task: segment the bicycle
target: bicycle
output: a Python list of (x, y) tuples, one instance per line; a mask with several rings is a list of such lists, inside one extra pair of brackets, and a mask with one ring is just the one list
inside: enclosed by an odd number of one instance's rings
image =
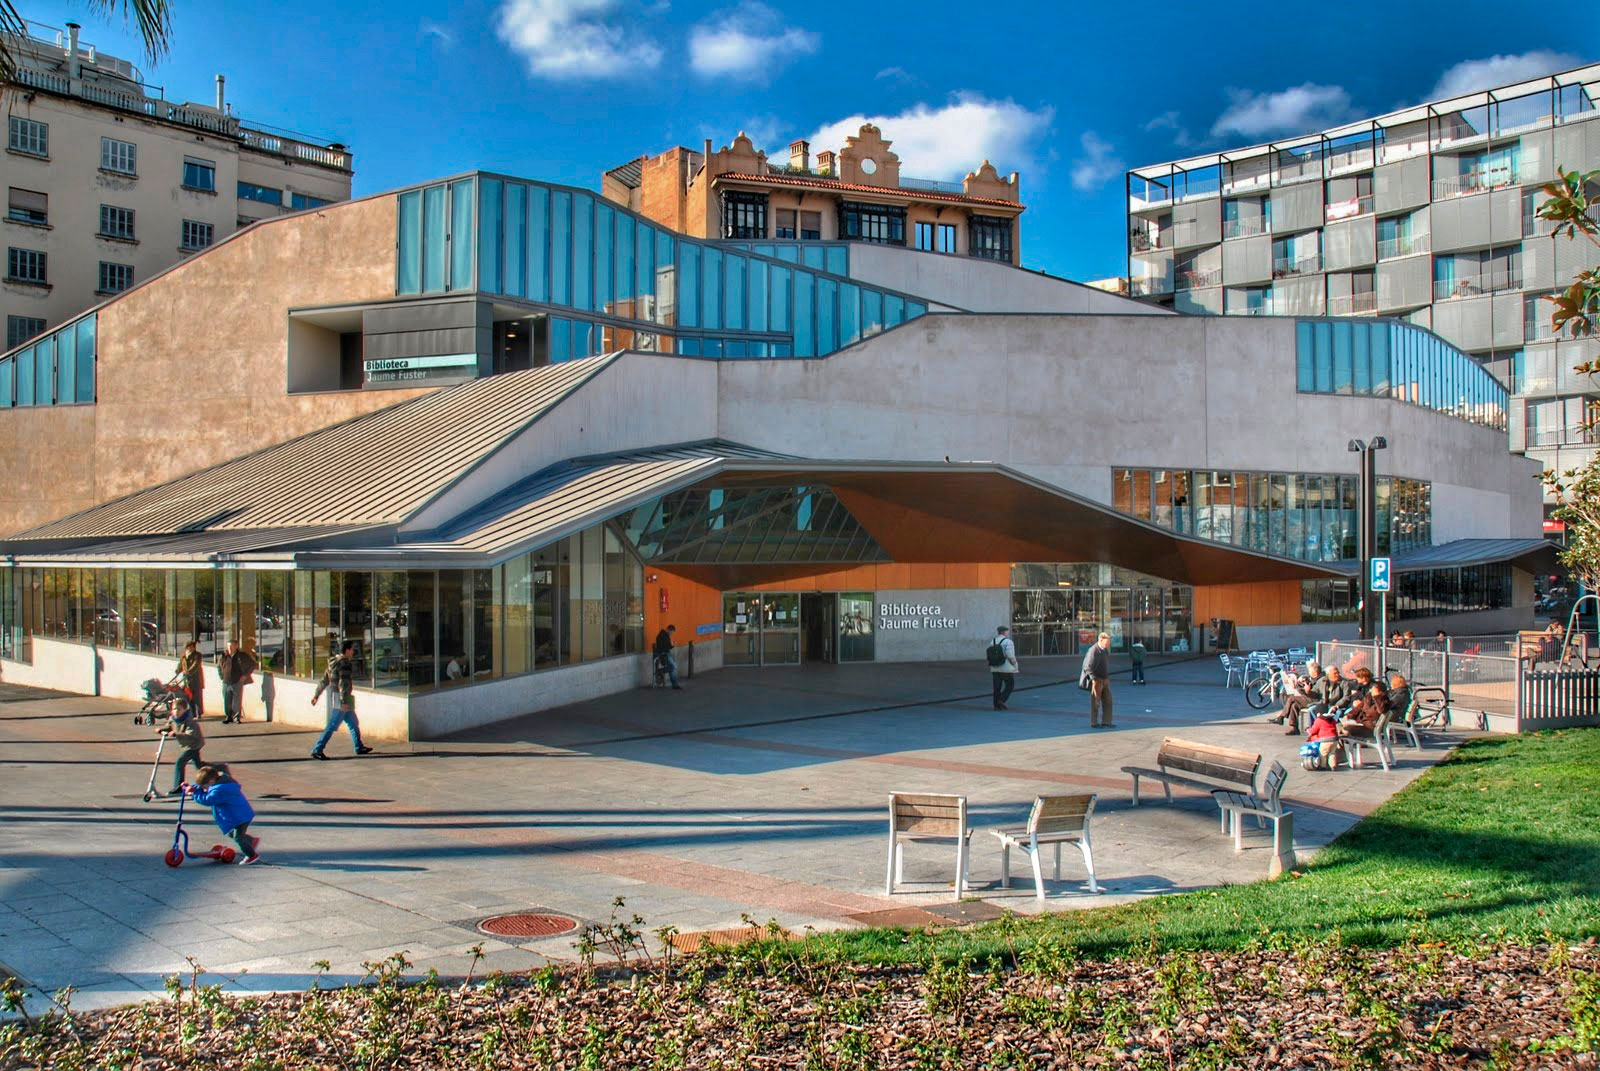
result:
[(1261, 710), (1280, 702), (1288, 690), (1290, 674), (1286, 667), (1278, 663), (1269, 663), (1265, 668), (1265, 674), (1248, 679), (1244, 686), (1245, 697), (1248, 705), (1254, 709)]

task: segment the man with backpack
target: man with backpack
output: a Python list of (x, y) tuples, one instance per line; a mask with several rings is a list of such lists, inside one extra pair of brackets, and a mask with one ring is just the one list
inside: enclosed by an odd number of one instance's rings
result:
[(995, 641), (987, 648), (986, 657), (991, 673), (993, 689), (993, 705), (996, 710), (1007, 710), (1006, 702), (1014, 690), (1015, 676), (1019, 671), (1014, 644), (1009, 635), (1009, 626), (998, 626)]

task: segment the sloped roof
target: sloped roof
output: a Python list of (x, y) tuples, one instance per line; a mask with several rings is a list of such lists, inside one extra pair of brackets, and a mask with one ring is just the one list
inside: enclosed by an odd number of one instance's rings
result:
[(612, 169), (606, 173), (628, 188), (638, 189), (642, 182), (642, 165), (645, 158), (642, 156)]
[(17, 534), (16, 540), (89, 540), (178, 533), (398, 523), (520, 430), (528, 426), (612, 362), (614, 354), (479, 379), (396, 404)]

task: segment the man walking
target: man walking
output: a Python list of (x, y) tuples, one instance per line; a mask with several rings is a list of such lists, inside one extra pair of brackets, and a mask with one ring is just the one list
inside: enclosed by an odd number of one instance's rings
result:
[(674, 654), (673, 635), (675, 631), (675, 625), (669, 624), (658, 633), (653, 645), (653, 656), (657, 663), (658, 671), (666, 674), (673, 690), (681, 690), (676, 671), (676, 663)]
[(1113, 727), (1113, 708), (1110, 681), (1109, 649), (1111, 640), (1109, 633), (1100, 632), (1096, 643), (1089, 648), (1083, 659), (1080, 677), (1089, 679), (1091, 698), (1091, 727)]
[(314, 706), (325, 689), (329, 694), (328, 714), (325, 727), (311, 751), (311, 758), (326, 760), (324, 748), (334, 732), (342, 723), (348, 727), (356, 755), (370, 754), (374, 749), (363, 744), (354, 708), (353, 685), (353, 664), (354, 642), (346, 638), (340, 645), (339, 654), (332, 656), (311, 700)]
[(1014, 689), (1015, 677), (1019, 670), (1014, 644), (1009, 635), (1009, 626), (997, 626), (997, 637), (988, 650), (987, 658), (991, 672), (993, 692), (993, 705), (995, 710), (1006, 710), (1008, 700)]
[(229, 640), (223, 654), (219, 655), (217, 666), (222, 685), (224, 724), (242, 722), (241, 700), (245, 684), (249, 683), (259, 664), (256, 658), (248, 652), (241, 651), (237, 640)]

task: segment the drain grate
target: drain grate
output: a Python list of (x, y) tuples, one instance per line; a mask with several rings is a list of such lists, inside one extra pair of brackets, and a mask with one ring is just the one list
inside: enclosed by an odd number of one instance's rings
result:
[(514, 913), (490, 917), (477, 922), (477, 930), (493, 936), (525, 939), (550, 937), (571, 932), (577, 929), (578, 921), (567, 916), (550, 913)]

